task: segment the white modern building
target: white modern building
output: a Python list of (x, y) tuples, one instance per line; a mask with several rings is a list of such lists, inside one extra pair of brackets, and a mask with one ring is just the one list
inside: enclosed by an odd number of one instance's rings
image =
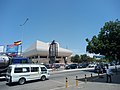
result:
[[(24, 51), (23, 56), (26, 57), (27, 57), (33, 61), (33, 62), (38, 63), (49, 63), (49, 59), (50, 61), (49, 56), (49, 49), (50, 43), (46, 43), (38, 40), (34, 43), (28, 48)], [(69, 61), (71, 54), (72, 56), (72, 51), (70, 50), (59, 47), (59, 43), (57, 43), (58, 45), (58, 56), (56, 57), (56, 61), (54, 62), (59, 63), (64, 63), (65, 61), (69, 62), (70, 60)]]

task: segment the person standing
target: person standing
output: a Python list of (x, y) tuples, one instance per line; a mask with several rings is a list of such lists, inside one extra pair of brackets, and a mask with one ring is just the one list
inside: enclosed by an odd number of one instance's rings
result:
[(107, 64), (106, 66), (106, 73), (107, 81), (106, 81), (108, 84), (108, 80), (111, 84), (112, 80), (112, 76), (111, 78), (112, 73), (111, 70)]

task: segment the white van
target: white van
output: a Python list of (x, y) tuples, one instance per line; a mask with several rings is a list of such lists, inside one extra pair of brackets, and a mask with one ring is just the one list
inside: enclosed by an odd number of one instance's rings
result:
[(49, 78), (50, 75), (47, 69), (44, 65), (32, 64), (13, 64), (15, 65), (10, 65), (8, 68), (6, 75), (6, 79), (8, 83), (17, 82), (22, 85), (23, 84), (27, 81), (32, 80), (41, 79), (43, 81)]

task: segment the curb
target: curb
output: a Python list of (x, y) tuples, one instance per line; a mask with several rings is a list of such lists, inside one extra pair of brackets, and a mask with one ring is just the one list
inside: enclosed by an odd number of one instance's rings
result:
[(85, 70), (94, 70), (94, 68), (84, 68), (80, 69), (75, 69), (63, 70), (58, 70), (52, 71), (54, 70), (49, 70), (50, 74), (53, 74), (66, 72), (78, 71)]

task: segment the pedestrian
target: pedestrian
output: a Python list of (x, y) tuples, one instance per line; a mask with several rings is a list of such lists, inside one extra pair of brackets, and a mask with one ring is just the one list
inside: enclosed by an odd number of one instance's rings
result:
[(112, 78), (111, 75), (112, 77), (112, 72), (107, 63), (106, 68), (106, 72), (107, 82), (106, 80), (107, 84), (109, 80), (110, 84), (112, 82)]

